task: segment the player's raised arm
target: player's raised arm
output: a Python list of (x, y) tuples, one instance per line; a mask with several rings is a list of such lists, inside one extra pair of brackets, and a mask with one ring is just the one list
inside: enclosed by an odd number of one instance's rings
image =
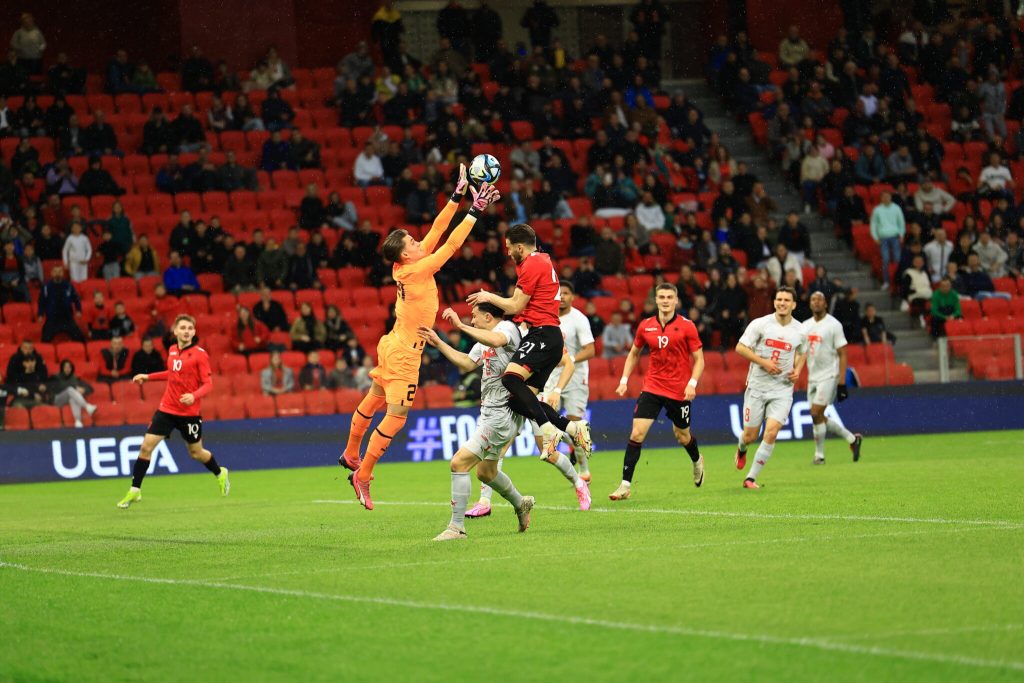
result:
[(449, 259), (457, 253), (468, 236), (479, 217), (488, 206), (500, 199), (500, 194), (494, 186), (483, 182), (479, 190), (470, 187), (474, 201), (469, 212), (462, 221), (452, 232), (446, 242), (435, 251), (422, 259), (407, 267), (410, 272), (424, 272), (435, 273), (439, 271)]
[(482, 303), (491, 303), (497, 306), (510, 315), (516, 315), (522, 312), (526, 307), (530, 300), (531, 296), (525, 293), (521, 288), (517, 287), (514, 292), (512, 297), (502, 297), (492, 292), (482, 291), (471, 294), (466, 301), (473, 306)]
[(450, 224), (469, 186), (465, 164), (460, 164), (459, 173), (454, 192), (446, 204), (434, 220), (431, 228), (422, 241), (422, 248), (426, 254), (432, 254), (438, 243)]
[(478, 361), (474, 360), (467, 354), (459, 351), (450, 346), (445, 340), (432, 329), (427, 327), (420, 327), (418, 330), (418, 335), (433, 347), (437, 348), (442, 355), (460, 370), (464, 374), (473, 370), (477, 367)]
[(473, 327), (475, 326), (465, 324), (454, 310), (449, 307), (442, 312), (442, 319), (446, 320), (454, 327), (471, 338), (475, 341), (491, 348), (499, 348), (508, 344), (510, 340), (506, 334), (498, 330), (489, 330)]

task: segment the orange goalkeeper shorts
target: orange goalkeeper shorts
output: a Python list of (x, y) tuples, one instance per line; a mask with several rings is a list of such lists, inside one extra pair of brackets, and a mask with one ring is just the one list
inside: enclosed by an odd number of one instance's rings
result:
[(377, 345), (378, 362), (377, 367), (370, 372), (370, 377), (385, 390), (387, 404), (391, 405), (412, 406), (417, 390), (421, 357), (425, 343), (422, 339), (414, 343), (403, 341), (392, 332), (381, 338)]

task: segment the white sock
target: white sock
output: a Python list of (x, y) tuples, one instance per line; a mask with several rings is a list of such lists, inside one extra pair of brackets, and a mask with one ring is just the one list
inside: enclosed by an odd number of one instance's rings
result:
[(747, 475), (748, 479), (756, 480), (757, 476), (765, 465), (772, 454), (775, 444), (769, 444), (762, 441), (754, 456), (751, 466)]
[(578, 470), (580, 474), (589, 474), (589, 463), (587, 458), (583, 455), (578, 448), (575, 452), (577, 462)]
[(745, 454), (747, 452), (748, 444), (744, 443), (741, 436), (738, 441), (738, 449), (740, 452)]
[(815, 459), (824, 459), (824, 448), (827, 428), (825, 423), (813, 424), (813, 435), (815, 446)]
[(522, 496), (516, 488), (509, 477), (502, 472), (499, 472), (495, 479), (489, 482), (489, 486), (510, 503), (514, 508), (518, 509), (522, 503)]
[[(491, 502), (493, 491), (492, 487), (481, 482), (480, 501), (484, 501), (489, 505)], [(504, 458), (498, 460), (497, 469), (499, 473), (502, 471), (503, 462)]]
[(568, 458), (565, 454), (559, 452), (556, 462), (553, 464), (566, 479), (573, 483), (574, 487), (578, 489), (583, 487), (584, 483)]
[(631, 482), (626, 480), (622, 480), (620, 486), (622, 486), (628, 489), (631, 487)]
[(825, 424), (829, 432), (846, 440), (848, 444), (854, 443), (856, 439), (855, 435), (840, 424), (840, 423), (833, 419), (827, 419)]
[(135, 492), (139, 492), (141, 490), (140, 488), (135, 486), (131, 486), (130, 488), (130, 492), (135, 493)]
[(469, 472), (451, 472), (451, 500), (452, 512), (450, 526), (460, 529), (464, 529), (464, 521), (472, 486)]

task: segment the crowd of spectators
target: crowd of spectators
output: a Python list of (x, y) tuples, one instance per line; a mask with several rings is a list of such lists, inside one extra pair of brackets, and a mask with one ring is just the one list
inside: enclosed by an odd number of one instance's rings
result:
[(764, 125), (764, 141), (791, 181), (800, 187), (807, 213), (820, 212), (835, 223), (837, 234), (852, 244), (854, 224), (869, 224), (871, 237), (881, 252), (881, 285), (925, 326), (930, 312), (932, 335), (944, 335), (944, 321), (961, 313), (951, 300), (1011, 296), (995, 287), (993, 280), (1020, 277), (1024, 262), (1021, 244), (1024, 222), (1015, 164), (1024, 148), (1024, 95), (1021, 32), (1013, 15), (986, 15), (966, 10), (956, 19), (944, 11), (932, 13), (928, 3), (913, 4), (913, 16), (887, 39), (866, 22), (842, 28), (821, 53), (813, 51), (794, 24), (774, 55), (756, 52), (744, 33), (718, 39), (710, 60), (711, 79), (735, 115)]

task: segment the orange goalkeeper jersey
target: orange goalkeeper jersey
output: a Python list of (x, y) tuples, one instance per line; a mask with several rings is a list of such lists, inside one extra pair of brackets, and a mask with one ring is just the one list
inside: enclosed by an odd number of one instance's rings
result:
[(438, 291), (434, 276), (452, 256), (456, 255), (477, 220), (467, 215), (453, 231), (446, 242), (438, 248), (437, 244), (458, 208), (458, 204), (449, 201), (434, 220), (431, 229), (422, 241), (422, 248), (427, 255), (418, 261), (408, 264), (394, 264), (393, 276), (397, 284), (398, 294), (395, 313), (396, 321), (393, 332), (404, 342), (415, 344), (420, 342), (417, 332), (418, 327), (433, 327), (439, 306)]

